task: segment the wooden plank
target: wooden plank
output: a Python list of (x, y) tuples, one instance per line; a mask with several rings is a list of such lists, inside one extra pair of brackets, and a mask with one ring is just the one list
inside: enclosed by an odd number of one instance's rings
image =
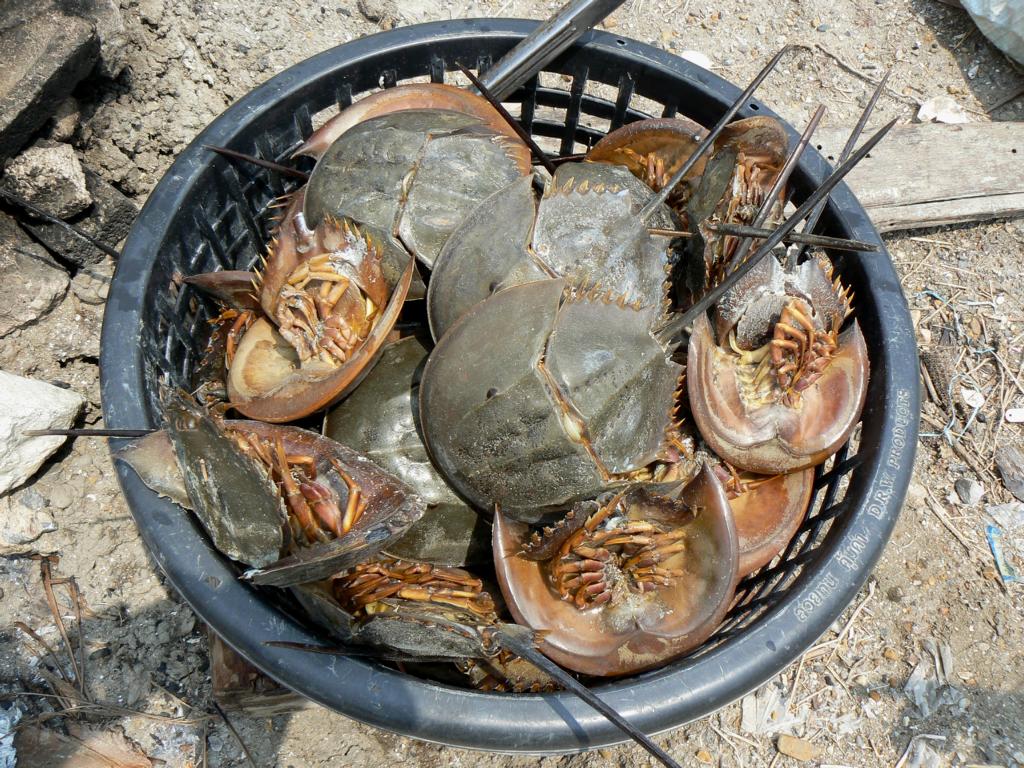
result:
[(210, 653), (210, 672), (214, 699), (226, 710), (243, 712), (254, 717), (270, 717), (293, 712), (316, 705), (298, 694), (282, 686), (263, 674), (237, 653), (207, 626), (207, 631)]
[[(1013, 122), (955, 124), (922, 124), (898, 126), (847, 176), (847, 181), (881, 232), (1016, 216), (1024, 213), (1024, 124)], [(833, 163), (846, 141), (850, 128), (823, 128), (814, 135), (814, 145)]]

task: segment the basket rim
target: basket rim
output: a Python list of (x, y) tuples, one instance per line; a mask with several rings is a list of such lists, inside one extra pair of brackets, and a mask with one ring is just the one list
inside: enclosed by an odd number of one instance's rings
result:
[[(892, 532), (909, 483), (915, 452), (920, 408), (915, 344), (906, 300), (888, 254), (862, 206), (844, 184), (831, 194), (831, 208), (845, 236), (881, 244), (882, 254), (857, 256), (872, 288), (868, 299), (884, 332), (877, 355), (885, 375), (871, 385), (860, 451), (859, 483), (851, 483), (846, 496), (848, 508), (820, 548), (820, 566), (805, 568), (773, 608), (717, 647), (694, 658), (685, 658), (650, 673), (594, 686), (606, 701), (646, 733), (662, 732), (702, 717), (740, 698), (786, 668), (836, 620), (866, 580)], [(355, 658), (331, 657), (262, 645), (267, 639), (316, 644), (320, 640), (235, 577), (235, 569), (203, 538), (194, 522), (175, 505), (152, 492), (121, 462), (115, 462), (119, 482), (136, 523), (154, 559), (189, 605), (240, 654), (277, 681), (308, 698), (362, 722), (425, 741), (489, 751), (562, 754), (622, 743), (624, 737), (613, 725), (570, 694), (491, 694), (441, 685)], [(142, 300), (171, 217), (194, 191), (194, 183), (212, 157), (203, 144), (229, 145), (242, 126), (261, 119), (282, 97), (374, 55), (441, 41), (488, 38), (512, 45), (540, 23), (522, 19), (480, 18), (426, 23), (375, 34), (329, 49), (274, 76), (229, 107), (189, 144), (154, 188), (130, 232), (111, 284), (101, 337), (101, 387), (105, 424), (112, 429), (152, 426), (145, 400), (145, 369), (142, 352)], [(580, 38), (563, 56), (591, 52), (627, 57), (694, 86), (723, 105), (740, 95), (740, 89), (694, 64), (643, 43), (606, 32), (592, 31)], [(800, 171), (818, 184), (831, 172), (828, 163), (812, 148), (800, 162)], [(756, 114), (778, 117), (755, 98)], [(112, 453), (128, 441), (111, 439)]]

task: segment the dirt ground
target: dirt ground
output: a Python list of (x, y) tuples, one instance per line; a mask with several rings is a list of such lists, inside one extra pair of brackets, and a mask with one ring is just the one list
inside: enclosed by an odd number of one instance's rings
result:
[[(892, 766), (914, 745), (906, 765), (1024, 765), (1024, 587), (1000, 584), (985, 538), (985, 505), (1011, 500), (990, 464), (995, 446), (1023, 442), (1023, 427), (1002, 421), (1003, 407), (1024, 407), (1021, 380), (1024, 298), (1020, 290), (1024, 221), (997, 221), (886, 236), (926, 350), (939, 346), (941, 325), (955, 326), (946, 371), (989, 397), (966, 431), (952, 433), (962, 456), (942, 437), (922, 437), (911, 490), (894, 536), (864, 591), (814, 650), (766, 686), (787, 697), (796, 733), (818, 746), (822, 765)], [(784, 42), (801, 47), (762, 87), (759, 97), (793, 124), (803, 125), (819, 102), (827, 107), (825, 125), (852, 125), (875, 78), (890, 65), (894, 75), (871, 124), (897, 117), (910, 122), (920, 100), (950, 94), (977, 120), (1020, 120), (1024, 98), (989, 113), (985, 109), (1022, 87), (1024, 79), (977, 31), (964, 12), (932, 0), (772, 0), (766, 3), (629, 0), (606, 27), (675, 52), (696, 51), (709, 57), (716, 73), (744, 84)], [(424, 2), (279, 0), (266, 4), (229, 0), (121, 0), (129, 38), (129, 71), (117, 81), (91, 81), (78, 95), (86, 110), (74, 142), (84, 161), (141, 204), (177, 153), (226, 107), (259, 83), (316, 52), (390, 26), (465, 16), (546, 17), (559, 3), (518, 0)], [(95, 700), (127, 710), (103, 723), (115, 723), (164, 765), (249, 765), (237, 739), (216, 716), (204, 727), (196, 722), (211, 707), (206, 632), (164, 579), (142, 545), (115, 480), (104, 441), (79, 440), (65, 446), (30, 483), (1, 501), (13, 510), (46, 508), (57, 524), (35, 547), (61, 556), (54, 576), (75, 578), (83, 594), (88, 682)], [(481, 754), (407, 740), (314, 707), (271, 719), (232, 714), (230, 719), (257, 766), (375, 766), (398, 762), (428, 766), (647, 766), (652, 760), (634, 745), (579, 756), (536, 758)], [(98, 345), (102, 308), (86, 291), (73, 291), (47, 318), (0, 341), (0, 367), (13, 373), (66, 383), (89, 399), (84, 424), (99, 424)], [(0, 557), (0, 692), (46, 691), (38, 675), (41, 651), (13, 622), (24, 622), (54, 647), (61, 643), (42, 592), (37, 560)], [(776, 751), (776, 737), (745, 728), (739, 703), (658, 739), (683, 764), (782, 766), (796, 763)], [(932, 666), (931, 646), (946, 650), (948, 683), (926, 717), (903, 691), (916, 665)], [(960, 477), (982, 481), (986, 495), (973, 507), (949, 500)], [(926, 397), (924, 433), (940, 433), (947, 417)], [(972, 408), (957, 404), (961, 425)], [(52, 765), (26, 757), (17, 765)], [(59, 589), (64, 615), (73, 616)], [(25, 694), (35, 713), (43, 706)]]

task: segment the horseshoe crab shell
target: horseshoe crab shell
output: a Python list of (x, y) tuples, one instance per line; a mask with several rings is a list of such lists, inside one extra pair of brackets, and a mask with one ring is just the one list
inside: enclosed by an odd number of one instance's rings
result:
[(637, 300), (646, 305), (660, 305), (666, 293), (670, 239), (649, 233), (649, 227), (672, 227), (671, 212), (664, 206), (650, 222), (642, 222), (637, 215), (653, 193), (622, 166), (593, 163), (566, 163), (561, 165), (537, 201), (530, 179), (519, 179), (482, 202), (453, 233), (435, 262), (426, 301), (432, 335), (437, 340), (470, 308), (501, 289), (543, 278), (564, 277), (571, 281), (592, 280), (633, 302)]
[(740, 577), (750, 574), (767, 564), (786, 547), (798, 529), (806, 514), (813, 491), (814, 470), (807, 470), (766, 478), (756, 478), (754, 487), (736, 494), (729, 494), (729, 503), (732, 510), (738, 537), (739, 549), (739, 560), (738, 569)]
[(606, 294), (569, 286), (565, 280), (548, 280), (511, 287), (476, 305), (444, 335), (429, 359), (420, 385), (420, 409), (424, 439), (433, 461), (454, 489), (480, 509), (499, 507), (506, 516), (531, 523), (582, 498), (592, 498), (607, 488), (647, 474), (649, 466), (665, 456), (682, 370), (650, 332), (651, 319), (661, 308), (643, 308), (610, 299)]
[(398, 540), (388, 545), (388, 553), (397, 557), (451, 566), (490, 562), (490, 524), (458, 497), (431, 463), (420, 435), (418, 407), (420, 379), (429, 351), (417, 337), (407, 337), (384, 348), (379, 362), (356, 390), (327, 413), (324, 424), (325, 435), (364, 454), (382, 468), (416, 490), (428, 505), (426, 513)]
[(650, 669), (680, 655), (704, 642), (721, 622), (732, 600), (737, 580), (737, 544), (735, 528), (723, 488), (712, 472), (706, 468), (683, 490), (678, 503), (633, 496), (626, 519), (632, 519), (634, 507), (648, 514), (656, 506), (658, 518), (680, 534), (681, 551), (663, 562), (676, 573), (668, 585), (641, 590), (615, 586), (611, 601), (581, 609), (555, 592), (547, 564), (522, 557), (521, 553), (530, 529), (497, 513), (494, 525), (495, 565), (502, 593), (516, 622), (542, 632), (541, 651), (555, 662), (580, 673), (595, 675), (622, 675)]
[(342, 134), (323, 154), (307, 182), (304, 212), (311, 225), (319, 223), (325, 216), (348, 217), (361, 224), (371, 226), (398, 240), (426, 266), (431, 267), (449, 235), (479, 202), (515, 180), (532, 173), (531, 153), (525, 144), (493, 130), (482, 118), (454, 111), (437, 109), (394, 112), (360, 122)]
[(412, 83), (385, 89), (361, 99), (340, 112), (312, 134), (293, 156), (310, 156), (318, 160), (340, 136), (354, 126), (369, 119), (396, 112), (414, 110), (435, 109), (459, 112), (481, 119), (489, 128), (518, 141), (518, 136), (487, 100), (462, 88), (440, 83)]

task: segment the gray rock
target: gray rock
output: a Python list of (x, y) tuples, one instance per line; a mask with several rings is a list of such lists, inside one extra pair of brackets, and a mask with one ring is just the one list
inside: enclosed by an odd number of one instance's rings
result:
[(99, 60), (97, 64), (97, 70), (100, 75), (113, 79), (118, 77), (127, 65), (128, 55), (127, 50), (128, 38), (117, 0), (62, 0), (61, 7), (67, 12), (93, 23), (100, 42)]
[(18, 500), (24, 506), (33, 511), (39, 511), (43, 509), (48, 505), (48, 501), (39, 491), (32, 487), (23, 490), (19, 495)]
[(60, 509), (66, 509), (74, 502), (75, 496), (71, 489), (65, 484), (55, 486), (50, 495), (50, 502), (53, 507)]
[(39, 548), (24, 546), (34, 542), (45, 533), (54, 531), (58, 528), (55, 520), (45, 508), (35, 509), (25, 505), (22, 499), (7, 495), (0, 498), (0, 554), (21, 553)]
[[(115, 249), (129, 231), (138, 211), (134, 203), (90, 169), (84, 167), (86, 186), (93, 200), (92, 206), (69, 222), (99, 241)], [(79, 266), (102, 263), (107, 257), (104, 252), (58, 225), (49, 223), (27, 224), (28, 229), (54, 253)]]
[(390, 28), (398, 17), (398, 6), (395, 0), (357, 0), (357, 7), (360, 13), (369, 21), (380, 24), (385, 27)]
[(0, 212), (0, 338), (16, 329), (32, 324), (52, 310), (61, 300), (67, 291), (69, 279), (67, 274), (44, 249), (29, 238), (11, 217)]
[(24, 331), (25, 336), (32, 334), (33, 339), (37, 339), (45, 332), (45, 339), (36, 342), (36, 353), (61, 363), (78, 359), (99, 359), (99, 341), (103, 309), (83, 303), (73, 294), (69, 292), (61, 303), (43, 320), (34, 327)]
[(984, 486), (979, 482), (971, 478), (961, 477), (955, 481), (954, 487), (957, 494), (963, 504), (969, 506), (973, 506), (979, 502), (984, 494)]
[(67, 97), (58, 107), (53, 116), (48, 136), (50, 140), (58, 142), (67, 142), (73, 138), (77, 130), (81, 118), (80, 105), (74, 97)]
[(0, 495), (20, 485), (33, 476), (46, 459), (64, 443), (65, 437), (28, 437), (23, 434), (26, 430), (54, 429), (70, 428), (85, 401), (78, 393), (35, 380), (0, 371)]
[(106, 301), (115, 266), (113, 259), (108, 256), (104, 255), (104, 259), (98, 263), (81, 267), (71, 282), (71, 290), (81, 302), (92, 305), (101, 305)]
[(56, 108), (91, 70), (99, 54), (99, 40), (92, 23), (63, 13), (32, 0), (5, 0), (0, 5), (0, 48), (3, 52), (4, 67), (0, 67), (0, 159), (8, 158), (29, 143), (33, 134), (46, 123)]
[(164, 0), (140, 0), (138, 7), (139, 18), (145, 23), (153, 27), (159, 26), (164, 14)]
[(7, 162), (0, 186), (53, 216), (63, 219), (69, 219), (82, 212), (92, 204), (92, 199), (87, 189), (85, 176), (81, 165), (72, 147), (67, 144), (45, 141), (33, 146)]

